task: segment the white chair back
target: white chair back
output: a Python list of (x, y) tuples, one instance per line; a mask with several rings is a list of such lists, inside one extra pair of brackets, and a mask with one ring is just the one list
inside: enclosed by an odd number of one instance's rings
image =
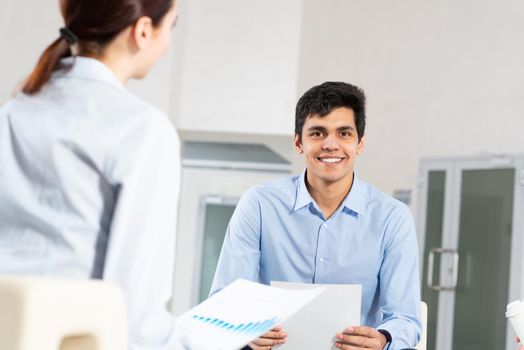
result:
[(415, 349), (420, 350), (426, 350), (427, 344), (427, 324), (428, 310), (427, 305), (425, 302), (421, 301), (420, 308), (421, 318), (422, 330), (421, 334), (421, 338), (418, 345), (417, 345)]
[(123, 294), (118, 287), (107, 282), (88, 280), (69, 280), (46, 278), (0, 276), (0, 349), (23, 350), (126, 350), (128, 346), (127, 321)]

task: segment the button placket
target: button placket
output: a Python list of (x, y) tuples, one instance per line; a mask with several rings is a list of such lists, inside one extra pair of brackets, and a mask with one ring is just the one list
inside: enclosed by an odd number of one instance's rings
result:
[(317, 249), (317, 274), (316, 274), (320, 281), (324, 279), (327, 270), (326, 267), (326, 260), (327, 262), (326, 255), (327, 251), (329, 248), (329, 230), (328, 232), (329, 224), (325, 222), (320, 225), (319, 231), (320, 235), (319, 236), (319, 240)]

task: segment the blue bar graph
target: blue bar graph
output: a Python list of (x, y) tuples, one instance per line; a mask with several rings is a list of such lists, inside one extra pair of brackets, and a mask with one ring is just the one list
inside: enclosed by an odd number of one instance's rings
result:
[(268, 330), (275, 326), (277, 321), (276, 317), (271, 319), (267, 319), (262, 321), (243, 323), (237, 324), (229, 322), (216, 318), (199, 315), (193, 315), (192, 318), (195, 321), (203, 323), (215, 328), (218, 328), (225, 331), (234, 333), (245, 334), (256, 333), (261, 331)]

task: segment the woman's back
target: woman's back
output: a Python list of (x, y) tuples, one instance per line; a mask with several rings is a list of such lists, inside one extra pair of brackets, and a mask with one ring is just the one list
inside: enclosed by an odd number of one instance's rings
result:
[[(0, 109), (0, 223), (0, 272), (49, 274), (71, 277), (102, 277), (109, 232), (120, 189), (133, 175), (133, 169), (146, 159), (150, 166), (154, 165), (159, 146), (170, 148), (167, 152), (177, 156), (178, 145), (176, 133), (165, 116), (126, 91), (110, 70), (102, 63), (94, 59), (78, 57), (65, 59), (66, 64), (74, 64), (71, 70), (64, 69), (55, 73), (49, 83), (36, 95), (19, 94)], [(150, 176), (141, 179), (144, 186), (155, 179)], [(176, 169), (178, 159), (171, 159)]]

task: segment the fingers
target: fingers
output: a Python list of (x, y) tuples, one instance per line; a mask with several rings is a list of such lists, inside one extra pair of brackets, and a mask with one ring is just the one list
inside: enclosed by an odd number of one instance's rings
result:
[(360, 336), (350, 335), (339, 333), (336, 337), (336, 341), (335, 346), (340, 349), (346, 350), (361, 349), (365, 348), (368, 349), (381, 349), (379, 341), (377, 339)]
[(260, 337), (262, 338), (258, 338), (249, 344), (249, 348), (250, 347), (254, 350), (268, 350), (272, 348), (272, 346), (283, 344), (284, 344), (286, 340), (281, 338), (277, 339), (264, 338)]
[(283, 331), (282, 330), (280, 326), (277, 326), (270, 331), (261, 336), (259, 339), (261, 338), (278, 339), (284, 339), (287, 337), (287, 333)]
[(354, 327), (349, 327), (344, 330), (343, 333), (362, 336), (365, 337), (375, 337), (380, 333), (375, 329), (370, 327), (362, 326), (356, 326)]
[(279, 325), (270, 331), (266, 333), (249, 344), (249, 346), (254, 350), (267, 350), (271, 349), (271, 347), (276, 345), (283, 344), (286, 342), (287, 333), (283, 331)]
[(248, 346), (253, 350), (271, 350), (271, 346), (261, 346), (257, 345), (254, 343), (249, 343)]
[(342, 332), (336, 334), (336, 341), (335, 346), (340, 349), (346, 350), (361, 349), (383, 349), (384, 345), (383, 337), (377, 330), (370, 327), (349, 327)]

